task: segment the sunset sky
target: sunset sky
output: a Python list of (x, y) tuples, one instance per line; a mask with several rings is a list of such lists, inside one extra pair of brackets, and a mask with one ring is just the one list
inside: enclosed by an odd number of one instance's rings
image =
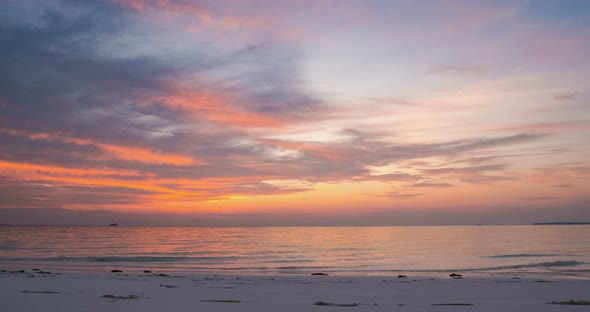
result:
[(286, 218), (317, 215), (366, 220), (362, 224), (378, 223), (385, 216), (417, 213), (429, 224), (435, 216), (466, 214), (499, 223), (510, 223), (511, 218), (543, 214), (542, 221), (590, 221), (590, 1), (351, 1), (340, 1), (56, 0), (4, 0), (0, 5), (0, 208), (57, 208), (157, 214), (193, 214), (218, 218), (263, 215)]

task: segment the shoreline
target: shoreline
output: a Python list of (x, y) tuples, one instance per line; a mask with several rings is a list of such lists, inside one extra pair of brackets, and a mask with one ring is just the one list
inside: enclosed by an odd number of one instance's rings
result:
[(136, 311), (306, 311), (340, 311), (348, 309), (359, 311), (485, 311), (563, 311), (564, 304), (547, 304), (551, 302), (562, 303), (583, 303), (590, 300), (587, 291), (590, 287), (590, 279), (535, 278), (494, 276), (485, 277), (464, 275), (462, 279), (454, 279), (445, 274), (438, 277), (411, 275), (401, 278), (392, 276), (290, 275), (264, 275), (192, 272), (163, 272), (153, 271), (148, 273), (128, 272), (55, 272), (27, 270), (23, 272), (0, 272), (0, 300), (8, 311), (101, 311), (109, 310)]
[(99, 266), (90, 265), (86, 266), (72, 263), (73, 265), (55, 264), (44, 262), (0, 262), (0, 271), (17, 271), (22, 270), (34, 273), (33, 269), (71, 274), (99, 274), (108, 273), (112, 270), (119, 270), (126, 274), (140, 274), (146, 270), (160, 273), (173, 274), (206, 275), (251, 276), (267, 277), (280, 276), (287, 277), (306, 276), (316, 272), (321, 272), (338, 277), (373, 277), (392, 278), (401, 274), (409, 277), (426, 278), (444, 278), (453, 273), (459, 273), (472, 278), (507, 278), (540, 279), (581, 280), (590, 280), (590, 274), (588, 270), (577, 271), (569, 273), (561, 271), (517, 270), (513, 271), (509, 270), (455, 269), (429, 270), (410, 270), (356, 271), (336, 270), (332, 268), (295, 267), (258, 269), (254, 268), (207, 268), (166, 266), (166, 264), (151, 266), (130, 266), (113, 263), (109, 265)]
[[(23, 270), (30, 271), (35, 268), (47, 271), (76, 274), (108, 273), (112, 270), (119, 270), (129, 274), (138, 274), (146, 270), (157, 271), (161, 273), (176, 274), (211, 275), (209, 274), (251, 276), (304, 276), (316, 272), (324, 272), (332, 276), (347, 277), (379, 277), (390, 278), (399, 274), (424, 278), (436, 278), (445, 277), (453, 273), (458, 273), (475, 278), (501, 277), (506, 278), (545, 278), (579, 280), (590, 280), (590, 270), (585, 268), (564, 270), (551, 270), (549, 266), (542, 270), (543, 266), (527, 264), (486, 268), (466, 268), (444, 269), (402, 269), (380, 270), (350, 270), (319, 266), (300, 267), (296, 266), (278, 267), (246, 267), (242, 268), (226, 267), (199, 267), (188, 263), (184, 266), (180, 266), (176, 263), (164, 263), (150, 262), (137, 265), (121, 262), (102, 262), (98, 261), (92, 262), (14, 261), (0, 261), (0, 270), (9, 271)], [(540, 265), (554, 263), (547, 262)]]

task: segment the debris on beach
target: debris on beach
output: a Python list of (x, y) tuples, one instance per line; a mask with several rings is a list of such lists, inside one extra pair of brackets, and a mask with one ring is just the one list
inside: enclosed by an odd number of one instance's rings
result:
[(453, 273), (449, 275), (451, 278), (456, 279), (462, 279), (462, 275), (461, 274)]
[(21, 293), (38, 294), (60, 294), (60, 292), (52, 291), (36, 291), (22, 290)]
[(126, 300), (133, 299), (138, 299), (142, 297), (140, 296), (135, 295), (123, 296), (118, 296), (110, 294), (104, 294), (106, 295), (102, 295), (101, 298), (104, 298), (117, 300), (122, 299)]
[(582, 300), (569, 300), (565, 301), (552, 301), (547, 303), (547, 304), (564, 305), (590, 305), (590, 301)]
[(359, 303), (341, 304), (333, 303), (322, 301), (318, 301), (313, 303), (315, 304), (313, 305), (324, 306), (332, 306), (349, 307), (353, 307), (361, 305)]

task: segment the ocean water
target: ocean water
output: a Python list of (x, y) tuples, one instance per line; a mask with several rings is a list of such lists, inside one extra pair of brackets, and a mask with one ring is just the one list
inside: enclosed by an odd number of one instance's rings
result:
[(551, 276), (578, 278), (590, 278), (590, 225), (540, 226), (443, 226), (391, 227), (250, 227), (230, 228), (185, 227), (100, 227), (0, 226), (0, 269), (27, 269), (36, 268), (63, 271), (105, 271), (116, 268), (125, 270), (192, 271), (249, 274), (308, 274), (312, 272), (324, 272), (339, 275), (395, 275), (400, 274), (439, 275), (457, 272), (474, 275)]

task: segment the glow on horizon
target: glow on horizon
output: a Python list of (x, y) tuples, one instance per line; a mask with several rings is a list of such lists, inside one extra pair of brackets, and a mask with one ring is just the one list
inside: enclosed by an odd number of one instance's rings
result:
[(245, 213), (359, 215), (383, 211), (461, 211), (483, 216), (493, 211), (508, 219), (523, 209), (550, 209), (558, 219), (590, 217), (586, 208), (590, 199), (590, 93), (586, 78), (590, 72), (590, 4), (584, 1), (395, 1), (283, 1), (231, 2), (177, 0), (9, 1), (4, 6), (1, 24), (6, 31), (0, 42), (11, 49), (1, 50), (3, 74), (0, 96), (0, 208), (34, 208), (55, 207), (86, 210), (103, 209), (119, 211), (212, 213), (226, 215)]

